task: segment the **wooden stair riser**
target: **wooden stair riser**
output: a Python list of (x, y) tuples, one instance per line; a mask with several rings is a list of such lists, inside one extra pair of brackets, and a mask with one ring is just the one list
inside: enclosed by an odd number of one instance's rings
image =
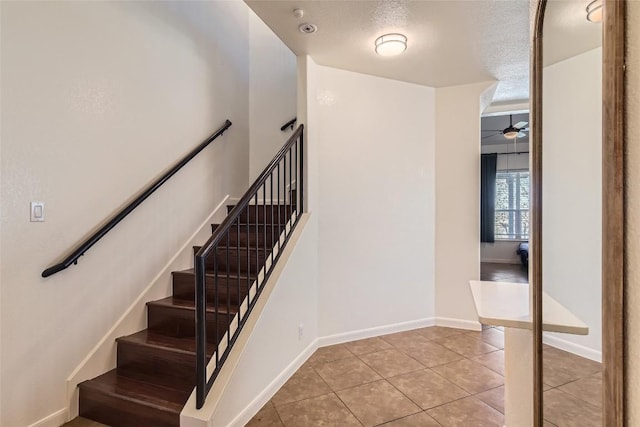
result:
[[(148, 304), (148, 329), (154, 332), (176, 337), (188, 337), (195, 336), (195, 311), (177, 307), (156, 306), (152, 304)], [(216, 327), (218, 331), (217, 337), (222, 337), (227, 330), (229, 323), (235, 314), (229, 315), (225, 313), (207, 313), (206, 331), (209, 342), (214, 343), (216, 338)]]
[(150, 407), (135, 401), (121, 397), (117, 395), (101, 393), (90, 388), (80, 387), (79, 410), (79, 416), (96, 421), (109, 426), (128, 427), (155, 426), (153, 427), (180, 427), (180, 414), (172, 411), (162, 410), (162, 408)]
[(195, 374), (196, 360), (195, 353), (188, 354), (170, 349), (140, 345), (124, 341), (118, 341), (117, 364), (119, 374), (138, 380), (176, 389), (193, 389), (196, 379)]
[[(206, 272), (210, 274), (217, 274), (224, 276), (226, 272), (233, 274), (239, 273), (244, 275), (248, 274), (254, 276), (258, 274), (271, 250), (265, 251), (260, 248), (256, 251), (255, 247), (248, 250), (245, 248), (233, 248), (219, 247), (214, 254), (211, 255), (205, 260)], [(199, 247), (194, 247), (195, 252), (199, 251)]]
[[(217, 295), (217, 301), (219, 305), (225, 306), (228, 302), (233, 305), (237, 306), (247, 296), (247, 286), (253, 283), (255, 279), (251, 277), (239, 277), (232, 276), (228, 278), (224, 275), (219, 275), (216, 288), (216, 281), (212, 275), (207, 275), (206, 280), (206, 293), (207, 303), (211, 305), (215, 304)], [(195, 275), (191, 273), (174, 272), (173, 277), (173, 296), (184, 300), (195, 301)], [(238, 298), (238, 283), (240, 286), (240, 298)]]
[[(248, 244), (251, 248), (257, 246), (261, 248), (266, 248), (273, 247), (273, 245), (278, 239), (278, 229), (277, 225), (273, 227), (270, 224), (266, 226), (259, 224), (257, 228), (255, 224), (244, 224), (230, 226), (229, 235), (229, 239), (223, 238), (222, 245), (227, 246), (237, 246), (246, 247)], [(212, 232), (216, 230), (219, 224), (212, 224)]]
[[(240, 223), (259, 224), (276, 225), (279, 223), (282, 225), (286, 224), (290, 216), (292, 211), (295, 211), (295, 206), (289, 205), (275, 205), (271, 206), (269, 205), (265, 206), (259, 205), (256, 207), (255, 205), (251, 205), (240, 214)], [(233, 206), (228, 206), (228, 212), (232, 210)]]

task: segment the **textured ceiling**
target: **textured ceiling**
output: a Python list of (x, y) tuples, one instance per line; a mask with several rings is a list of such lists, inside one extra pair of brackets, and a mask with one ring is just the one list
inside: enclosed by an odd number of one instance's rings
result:
[[(245, 0), (248, 4), (287, 45), (297, 55), (310, 55), (317, 64), (435, 87), (440, 87), (492, 80), (500, 81), (493, 102), (510, 102), (528, 99), (529, 50), (529, 0), (465, 0), (423, 1), (389, 0), (334, 1), (324, 0)], [(379, 57), (374, 51), (374, 42), (377, 37), (388, 32), (400, 32), (408, 36), (408, 49), (403, 55), (391, 58)], [(297, 28), (303, 21), (317, 25), (318, 31), (313, 34), (303, 34)], [(293, 17), (293, 9), (304, 10), (304, 18)]]

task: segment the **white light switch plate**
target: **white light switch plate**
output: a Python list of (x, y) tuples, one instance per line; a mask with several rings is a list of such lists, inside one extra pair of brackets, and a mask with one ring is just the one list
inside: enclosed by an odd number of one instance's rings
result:
[(32, 222), (44, 222), (44, 209), (45, 205), (44, 202), (39, 202), (33, 201), (32, 203), (31, 201), (30, 220)]

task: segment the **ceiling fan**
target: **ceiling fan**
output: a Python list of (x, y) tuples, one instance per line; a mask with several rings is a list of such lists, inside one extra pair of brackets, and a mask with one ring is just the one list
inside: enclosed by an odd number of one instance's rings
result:
[(529, 130), (527, 126), (528, 122), (521, 121), (513, 125), (512, 120), (512, 115), (509, 115), (509, 126), (504, 129), (500, 130), (483, 130), (483, 132), (497, 132), (490, 135), (484, 136), (483, 135), (482, 139), (493, 137), (497, 135), (501, 134), (507, 139), (514, 139), (517, 137), (523, 137), (527, 134), (523, 133)]

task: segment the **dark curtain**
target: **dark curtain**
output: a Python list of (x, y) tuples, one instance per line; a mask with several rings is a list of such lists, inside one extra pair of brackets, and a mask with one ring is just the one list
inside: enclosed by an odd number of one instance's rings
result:
[(495, 213), (496, 179), (497, 154), (483, 154), (481, 157), (481, 242), (486, 242), (493, 243), (495, 240)]

